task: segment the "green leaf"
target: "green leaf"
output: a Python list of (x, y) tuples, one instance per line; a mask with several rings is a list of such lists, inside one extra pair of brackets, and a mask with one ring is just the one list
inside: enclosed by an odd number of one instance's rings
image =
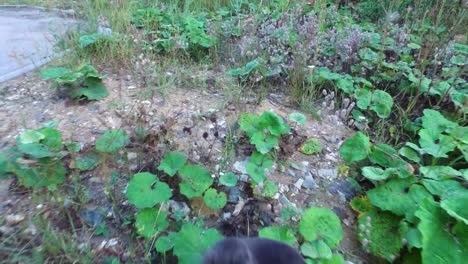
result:
[(226, 194), (223, 192), (217, 192), (216, 189), (210, 188), (205, 192), (203, 199), (206, 205), (211, 209), (215, 210), (219, 210), (223, 208), (226, 204), (227, 200)]
[(37, 181), (32, 185), (35, 189), (52, 186), (57, 186), (63, 183), (67, 172), (61, 161), (48, 158), (39, 160), (39, 166), (33, 170), (37, 176)]
[(340, 149), (340, 153), (344, 160), (349, 163), (362, 160), (366, 158), (370, 152), (371, 144), (368, 137), (361, 132), (357, 132), (354, 136), (347, 139), (344, 143)]
[(14, 163), (10, 163), (9, 170), (17, 176), (22, 185), (26, 187), (31, 187), (35, 189), (39, 189), (43, 187), (51, 187), (56, 186), (62, 183), (65, 179), (66, 173), (66, 169), (63, 165), (61, 161), (48, 158), (42, 158), (35, 167), (31, 168), (26, 165)]
[(308, 138), (305, 143), (301, 146), (300, 151), (302, 153), (306, 155), (310, 155), (321, 152), (322, 148), (322, 147), (318, 139), (312, 138)]
[(223, 237), (216, 229), (212, 229), (204, 230), (194, 225), (190, 224), (184, 224), (179, 232), (174, 236), (174, 243), (173, 254), (177, 256), (179, 264), (188, 264), (201, 263), (204, 253), (210, 248), (217, 242), (223, 239)]
[(256, 133), (251, 137), (250, 143), (256, 146), (257, 152), (258, 150), (261, 154), (265, 154), (278, 145), (279, 141), (278, 137), (270, 134), (265, 134), (264, 132), (260, 131)]
[(45, 138), (45, 135), (37, 131), (33, 130), (26, 130), (26, 131), (22, 133), (19, 135), (17, 140), (18, 144), (25, 144), (38, 143), (43, 139)]
[(422, 182), (423, 184), (430, 193), (441, 197), (446, 197), (451, 195), (451, 194), (465, 189), (458, 181), (452, 180), (441, 180), (423, 179)]
[(353, 80), (352, 79), (348, 77), (349, 78), (341, 78), (336, 81), (336, 86), (340, 89), (347, 94), (352, 94), (354, 90), (355, 89)]
[[(466, 249), (468, 245), (468, 226), (458, 223), (453, 230), (451, 227), (456, 224), (456, 221), (452, 218), (435, 202), (430, 200), (427, 200), (422, 203), (420, 208), (416, 213), (416, 215), (420, 220), (418, 228), (422, 235), (422, 257), (423, 263), (433, 264), (448, 263), (446, 264), (457, 263), (464, 263), (464, 261), (468, 256)], [(451, 229), (454, 233), (450, 233)], [(459, 229), (457, 230), (457, 225)]]
[(314, 240), (316, 241), (307, 242), (301, 245), (300, 249), (302, 254), (306, 257), (309, 257), (315, 259), (331, 259), (332, 257), (332, 252), (329, 246), (322, 240)]
[(233, 76), (246, 77), (253, 71), (263, 66), (264, 62), (262, 59), (256, 59), (249, 62), (243, 67), (238, 68), (234, 69), (231, 69), (227, 71), (227, 74)]
[(334, 81), (342, 78), (344, 77), (340, 74), (331, 72), (328, 68), (324, 67), (321, 67), (317, 69), (313, 72), (319, 76), (319, 78), (330, 81)]
[(408, 247), (411, 251), (412, 248), (422, 248), (422, 236), (420, 232), (417, 228), (409, 228), (407, 234), (406, 233), (406, 238), (408, 243)]
[(355, 93), (354, 94), (355, 97), (357, 102), (356, 104), (360, 109), (365, 110), (370, 106), (372, 98), (372, 93), (370, 90), (366, 89), (362, 88), (364, 89), (356, 89)]
[(448, 166), (421, 166), (419, 169), (422, 174), (427, 178), (438, 180), (443, 180), (452, 178), (457, 177), (462, 177), (462, 173)]
[(409, 43), (408, 46), (409, 48), (414, 49), (421, 49), (421, 46), (419, 44), (415, 43)]
[(302, 235), (307, 241), (313, 241), (319, 239), (323, 239), (330, 248), (334, 248), (338, 247), (340, 241), (343, 237), (343, 230), (341, 226), (340, 220), (332, 210), (325, 208), (312, 207), (304, 212), (301, 220), (299, 224), (299, 231)]
[(1, 152), (0, 153), (0, 178), (6, 174), (10, 173), (11, 171), (11, 165), (12, 167), (14, 163), (15, 164), (17, 159), (23, 156), (21, 153), (19, 153), (15, 147), (10, 147), (5, 150)]
[(455, 149), (456, 145), (454, 141), (451, 137), (443, 135), (432, 135), (428, 129), (421, 129), (419, 132), (420, 140), (419, 138), (419, 143), (423, 151), (437, 158), (447, 158), (448, 156), (447, 154)]
[[(155, 246), (156, 250), (160, 253), (164, 253), (168, 251), (174, 247), (174, 241), (171, 237), (171, 235), (167, 236), (162, 236), (158, 238), (155, 244)], [(172, 232), (171, 234), (173, 234)]]
[(370, 161), (381, 166), (386, 168), (391, 167), (404, 167), (406, 166), (406, 162), (399, 157), (397, 151), (392, 147), (386, 144), (378, 144), (374, 146), (373, 146), (369, 156)]
[(202, 196), (203, 193), (212, 185), (213, 181), (211, 177), (210, 172), (204, 168), (198, 165), (186, 164), (179, 172), (183, 180), (179, 185), (180, 189), (180, 193), (184, 195), (190, 199), (196, 197)]
[(56, 82), (61, 83), (70, 83), (70, 84), (75, 82), (80, 78), (82, 77), (82, 73), (73, 71), (71, 69), (58, 67), (60, 68), (48, 68), (42, 71), (41, 72), (41, 78), (44, 80), (54, 79)]
[(259, 231), (259, 237), (271, 239), (284, 242), (292, 246), (296, 244), (297, 242), (296, 238), (295, 233), (292, 229), (284, 226), (268, 226), (270, 227), (265, 227), (260, 230)]
[(344, 264), (346, 263), (342, 255), (338, 254), (333, 254), (331, 258), (329, 259), (323, 259), (321, 260), (321, 264)]
[(99, 160), (99, 156), (98, 155), (94, 153), (91, 153), (86, 155), (78, 157), (77, 157), (71, 165), (70, 167), (79, 169), (81, 171), (86, 171), (94, 169), (97, 165)]
[(152, 207), (159, 203), (163, 203), (168, 201), (172, 195), (172, 191), (167, 184), (158, 180), (156, 175), (146, 172), (135, 174), (130, 181), (126, 191), (128, 201), (134, 205), (138, 208), (145, 208)]
[(230, 172), (222, 175), (219, 179), (220, 184), (228, 187), (232, 187), (236, 186), (237, 182), (238, 179), (237, 179), (236, 175), (231, 172)]
[(404, 157), (414, 162), (419, 163), (421, 159), (418, 153), (411, 148), (407, 147), (403, 147), (399, 150), (399, 154)]
[(289, 115), (289, 120), (295, 122), (300, 125), (305, 125), (306, 121), (306, 116), (303, 114), (302, 113), (294, 112)]
[(41, 141), (41, 143), (42, 143), (49, 147), (49, 149), (55, 150), (59, 150), (63, 147), (62, 140), (62, 135), (57, 129), (51, 128), (44, 128), (39, 130), (39, 132), (45, 136)]
[(258, 123), (259, 121), (259, 116), (252, 114), (248, 113), (244, 113), (239, 117), (239, 121), (238, 122), (241, 129), (241, 130), (245, 131), (248, 136), (251, 137), (257, 132), (259, 131)]
[(79, 44), (81, 48), (85, 48), (89, 46), (93, 45), (99, 42), (104, 41), (111, 40), (111, 37), (107, 35), (99, 33), (92, 33), (94, 34), (89, 34), (81, 35), (79, 38)]
[(423, 117), (421, 118), (422, 124), (422, 125), (429, 133), (432, 137), (436, 137), (440, 134), (444, 132), (448, 132), (457, 127), (458, 125), (455, 123), (446, 119), (441, 113), (435, 110), (429, 109), (425, 109), (423, 112)]
[(271, 168), (273, 164), (273, 162), (271, 158), (267, 155), (263, 155), (260, 153), (256, 151), (254, 151), (251, 156), (249, 160), (249, 162), (246, 166), (246, 169), (248, 173), (254, 182), (255, 183), (260, 183), (264, 181), (265, 179), (265, 169)]
[(452, 63), (459, 66), (464, 66), (468, 64), (466, 57), (463, 55), (455, 55), (457, 56), (453, 56), (450, 61)]
[(458, 220), (464, 222), (468, 226), (468, 189), (463, 189), (465, 190), (460, 190), (444, 196), (440, 204), (443, 209), (451, 216)]
[(184, 166), (187, 161), (187, 158), (185, 153), (176, 151), (172, 151), (174, 152), (166, 153), (158, 168), (158, 170), (162, 170), (163, 171), (167, 174), (172, 177), (173, 176)]
[(167, 218), (167, 212), (163, 211), (156, 208), (145, 208), (138, 213), (136, 219), (135, 225), (139, 234), (144, 237), (150, 239), (157, 236), (161, 232), (165, 231), (169, 227), (169, 223), (166, 218)]
[(66, 149), (71, 153), (77, 153), (81, 150), (81, 146), (80, 143), (76, 142), (70, 142), (65, 144)]
[(363, 166), (362, 171), (363, 176), (371, 180), (378, 181), (387, 179), (390, 175), (384, 173), (384, 170), (378, 167), (364, 167)]
[(468, 55), (468, 45), (467, 45), (460, 43), (454, 43), (453, 48), (454, 46), (454, 51), (458, 53), (462, 53), (463, 54)]
[(385, 118), (389, 117), (391, 113), (391, 109), (393, 105), (393, 99), (391, 95), (384, 91), (380, 90), (375, 90), (372, 96), (372, 102), (370, 108), (372, 110), (377, 113), (377, 115), (381, 118)]
[(18, 145), (18, 148), (22, 153), (27, 154), (37, 159), (41, 158), (54, 156), (54, 153), (50, 151), (48, 147), (46, 145), (38, 143), (32, 143), (28, 144), (22, 144)]
[(96, 149), (101, 152), (107, 153), (111, 153), (114, 152), (123, 147), (129, 142), (129, 139), (125, 132), (121, 130), (112, 130), (105, 132), (101, 137), (96, 140)]
[(273, 135), (278, 136), (289, 133), (290, 132), (290, 128), (284, 120), (275, 113), (271, 111), (266, 111), (260, 116), (259, 121), (259, 127), (266, 129)]
[(382, 209), (383, 210), (390, 211), (395, 214), (400, 216), (404, 216), (407, 221), (414, 223), (416, 220), (414, 214), (418, 209), (421, 202), (425, 199), (431, 199), (432, 195), (421, 185), (413, 184), (416, 180), (413, 178), (409, 178), (407, 179), (395, 179), (375, 188), (368, 191), (367, 194), (372, 204)]
[(82, 86), (77, 87), (71, 90), (70, 93), (70, 97), (73, 98), (79, 98), (84, 97), (88, 100), (100, 100), (108, 96), (109, 94), (108, 90), (107, 89), (100, 78), (91, 77), (87, 77), (83, 82)]

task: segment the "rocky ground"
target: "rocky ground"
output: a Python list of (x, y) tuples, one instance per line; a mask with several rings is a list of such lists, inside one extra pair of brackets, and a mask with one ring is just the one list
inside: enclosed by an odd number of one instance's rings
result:
[[(342, 162), (339, 155), (339, 145), (352, 133), (335, 114), (322, 113), (321, 122), (309, 116), (305, 125), (295, 128), (300, 139), (317, 138), (323, 147), (321, 153), (309, 156), (302, 154), (295, 146), (290, 146), (285, 159), (275, 164), (276, 170), (271, 170), (267, 177), (278, 184), (279, 192), (273, 199), (259, 200), (253, 198), (245, 168), (249, 145), (242, 143), (242, 138), (235, 125), (239, 114), (246, 112), (260, 113), (270, 109), (285, 118), (297, 109), (288, 107), (287, 97), (272, 93), (257, 105), (255, 98), (241, 98), (239, 103), (232, 103), (214, 87), (205, 89), (169, 87), (165, 97), (158, 93), (148, 93), (147, 88), (131, 77), (109, 73), (104, 82), (111, 94), (105, 100), (81, 104), (69, 100), (50, 88), (50, 84), (41, 80), (36, 72), (0, 84), (0, 148), (4, 149), (13, 143), (16, 135), (25, 129), (38, 128), (42, 122), (53, 120), (59, 121), (58, 129), (63, 133), (64, 141), (73, 140), (81, 143), (85, 149), (91, 147), (97, 137), (107, 130), (113, 128), (123, 129), (135, 136), (135, 127), (140, 126), (151, 133), (145, 137), (145, 146), (131, 144), (121, 158), (122, 162), (112, 162), (80, 177), (80, 183), (86, 191), (86, 198), (80, 212), (76, 212), (77, 223), (89, 223), (94, 226), (106, 220), (111, 235), (107, 238), (95, 237), (90, 240), (86, 232), (77, 240), (93, 249), (96, 254), (122, 254), (128, 246), (131, 227), (122, 232), (122, 214), (127, 214), (133, 210), (126, 202), (123, 194), (127, 181), (124, 175), (109, 186), (111, 171), (124, 171), (128, 174), (140, 171), (156, 171), (152, 162), (159, 160), (162, 154), (169, 150), (179, 150), (188, 153), (190, 161), (201, 163), (213, 172), (214, 177), (219, 177), (221, 172), (234, 171), (242, 182), (238, 186), (224, 189), (228, 195), (228, 204), (222, 212), (216, 214), (199, 206), (196, 202), (189, 203), (176, 197), (168, 206), (170, 210), (179, 211), (189, 214), (191, 208), (208, 217), (208, 224), (216, 227), (226, 235), (247, 235), (254, 236), (261, 225), (282, 224), (281, 213), (285, 208), (304, 208), (315, 206), (332, 208), (340, 217), (346, 234), (340, 249), (348, 260), (360, 262), (367, 257), (360, 249), (355, 232), (355, 216), (348, 205), (349, 200), (357, 194), (357, 190), (346, 178), (346, 170), (339, 169)], [(21, 232), (34, 237), (37, 228), (30, 220), (34, 215), (43, 214), (60, 228), (66, 229), (70, 228), (63, 219), (46, 204), (40, 203), (28, 193), (16, 190), (14, 181), (10, 179), (0, 181), (0, 212), (7, 217), (1, 228), (2, 232)], [(117, 195), (112, 201), (106, 193), (111, 187)]]

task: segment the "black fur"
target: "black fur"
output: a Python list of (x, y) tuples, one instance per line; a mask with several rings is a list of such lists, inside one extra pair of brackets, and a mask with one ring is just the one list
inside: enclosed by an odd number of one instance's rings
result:
[(304, 264), (305, 262), (301, 255), (295, 249), (284, 243), (278, 241), (262, 238), (228, 238), (219, 242), (211, 249), (206, 253), (203, 260), (203, 264)]

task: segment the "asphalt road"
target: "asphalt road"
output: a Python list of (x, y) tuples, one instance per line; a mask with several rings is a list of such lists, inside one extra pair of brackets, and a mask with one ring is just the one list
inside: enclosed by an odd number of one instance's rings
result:
[(23, 6), (16, 7), (0, 5), (0, 82), (8, 80), (30, 71), (46, 63), (52, 59), (54, 55), (54, 45), (62, 34), (64, 34), (68, 28), (78, 24), (75, 20), (64, 14), (58, 11), (49, 11), (39, 8)]

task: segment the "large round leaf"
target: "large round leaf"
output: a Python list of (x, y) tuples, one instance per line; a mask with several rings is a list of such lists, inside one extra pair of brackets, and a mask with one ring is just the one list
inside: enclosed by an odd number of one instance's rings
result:
[(465, 263), (468, 256), (468, 251), (466, 250), (468, 247), (468, 226), (458, 221), (458, 223), (445, 212), (436, 202), (429, 200), (425, 200), (421, 205), (419, 210), (416, 212), (416, 216), (420, 219), (420, 223), (418, 224), (418, 228), (422, 235), (422, 259), (423, 263), (434, 264), (445, 263), (449, 264), (454, 263)]
[(46, 157), (50, 157), (54, 155), (54, 153), (49, 150), (49, 149), (46, 145), (39, 143), (30, 143), (28, 144), (22, 144), (18, 145), (18, 149), (25, 154), (27, 154), (37, 159)]
[(365, 159), (370, 151), (371, 145), (368, 137), (361, 132), (357, 132), (354, 136), (347, 139), (344, 143), (340, 149), (340, 153), (345, 161), (350, 162), (359, 161)]
[(275, 113), (271, 111), (266, 111), (260, 116), (259, 123), (259, 127), (267, 129), (272, 135), (279, 136), (289, 133), (290, 129), (290, 128), (282, 118)]
[(57, 129), (51, 128), (44, 128), (38, 131), (46, 137), (40, 141), (42, 143), (47, 146), (51, 149), (56, 150), (60, 150), (62, 147), (62, 134)]
[(33, 130), (26, 130), (18, 136), (17, 140), (18, 144), (24, 144), (37, 143), (41, 140), (45, 138), (45, 135), (37, 131)]
[(219, 183), (228, 187), (234, 187), (237, 183), (238, 178), (237, 180), (236, 174), (235, 176), (232, 172), (230, 172), (222, 175), (219, 179)]
[(163, 211), (156, 208), (145, 208), (139, 212), (136, 218), (135, 226), (136, 226), (138, 233), (142, 236), (146, 238), (152, 238), (156, 236), (161, 232), (167, 229), (170, 223), (166, 220), (167, 216), (167, 212)]
[(250, 143), (256, 146), (257, 151), (261, 153), (261, 154), (265, 154), (275, 147), (279, 144), (279, 140), (278, 137), (270, 134), (266, 134), (262, 131), (261, 131), (254, 133), (251, 138)]
[(83, 85), (75, 88), (70, 91), (70, 97), (75, 98), (79, 98), (84, 97), (88, 100), (99, 100), (104, 98), (108, 96), (109, 94), (108, 90), (107, 89), (100, 78), (88, 77), (83, 81)]
[(287, 227), (283, 226), (269, 226), (271, 227), (266, 227), (259, 230), (259, 237), (267, 238), (284, 242), (290, 245), (293, 245), (297, 243), (295, 232), (291, 229)]
[(467, 226), (468, 224), (468, 190), (464, 189), (465, 190), (460, 190), (456, 192), (448, 194), (444, 197), (442, 197), (441, 206), (449, 215), (455, 218), (460, 221), (463, 221)]
[(177, 172), (179, 170), (184, 166), (187, 160), (185, 153), (176, 151), (174, 151), (164, 155), (164, 157), (159, 166), (158, 169), (163, 171), (170, 176), (174, 176)]
[(325, 208), (313, 207), (305, 211), (299, 224), (299, 231), (307, 241), (313, 241), (319, 239), (323, 239), (327, 244), (331, 248), (336, 248), (343, 237), (343, 230), (341, 226), (340, 220), (336, 214), (332, 210)]
[(306, 116), (303, 114), (298, 112), (294, 112), (289, 115), (289, 120), (295, 122), (300, 125), (304, 125), (306, 122)]
[(309, 257), (315, 259), (330, 259), (332, 256), (332, 252), (329, 246), (322, 240), (316, 240), (311, 242), (307, 242), (301, 245), (301, 252), (304, 256)]
[(110, 130), (112, 131), (108, 131), (101, 136), (96, 142), (96, 149), (101, 152), (108, 153), (114, 152), (123, 147), (128, 143), (129, 139), (125, 132), (121, 130)]
[(409, 178), (407, 179), (397, 179), (390, 181), (371, 190), (367, 194), (372, 204), (384, 210), (391, 211), (397, 215), (404, 216), (407, 221), (412, 222), (416, 221), (414, 214), (419, 207), (420, 203), (425, 199), (432, 199), (432, 195), (421, 185), (413, 184), (416, 180), (413, 178)]
[(179, 172), (183, 179), (183, 180), (179, 185), (180, 189), (180, 193), (184, 195), (190, 199), (192, 198), (201, 196), (205, 191), (207, 189), (212, 185), (213, 181), (210, 174), (208, 170), (198, 165), (194, 165), (188, 164), (183, 167)]
[(226, 194), (224, 192), (220, 192), (218, 193), (215, 189), (211, 188), (205, 192), (203, 199), (207, 207), (208, 207), (214, 210), (218, 210), (223, 208), (226, 204), (227, 200)]
[(171, 190), (167, 184), (158, 180), (156, 176), (147, 172), (139, 173), (134, 175), (130, 181), (126, 192), (127, 198), (130, 202), (138, 208), (142, 208), (153, 207), (154, 205), (168, 201), (172, 194)]
[(174, 247), (174, 240), (172, 237), (174, 233), (170, 233), (169, 236), (160, 236), (156, 242), (155, 245), (156, 250), (161, 253), (165, 253), (166, 252)]
[(372, 96), (372, 102), (370, 108), (372, 110), (377, 113), (377, 115), (381, 118), (386, 118), (390, 116), (392, 105), (393, 107), (393, 99), (391, 95), (384, 91), (380, 90), (375, 90)]
[(174, 242), (174, 247), (173, 252), (178, 258), (178, 264), (187, 264), (200, 263), (206, 250), (210, 248), (217, 242), (223, 238), (216, 229), (211, 229), (205, 230), (201, 228), (191, 224), (184, 224), (179, 232), (173, 236)]

